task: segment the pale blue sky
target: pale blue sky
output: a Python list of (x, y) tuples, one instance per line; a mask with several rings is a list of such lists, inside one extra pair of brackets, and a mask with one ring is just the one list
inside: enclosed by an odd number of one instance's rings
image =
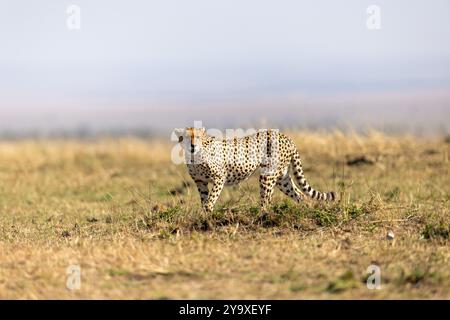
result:
[[(380, 1), (348, 0), (341, 1), (257, 0), (236, 0), (144, 1), (78, 0), (70, 1), (48, 0), (31, 1), (21, 0), (0, 0), (0, 111), (14, 112), (13, 105), (36, 110), (45, 109), (50, 101), (62, 110), (84, 108), (98, 101), (124, 107), (131, 102), (148, 103), (148, 108), (156, 110), (160, 102), (192, 103), (199, 101), (243, 100), (267, 96), (302, 94), (317, 96), (340, 93), (407, 91), (450, 88), (450, 2), (446, 0), (398, 0)], [(68, 31), (66, 27), (66, 7), (76, 3), (81, 9), (81, 31)], [(377, 4), (381, 9), (381, 30), (371, 31), (366, 28), (367, 6)]]

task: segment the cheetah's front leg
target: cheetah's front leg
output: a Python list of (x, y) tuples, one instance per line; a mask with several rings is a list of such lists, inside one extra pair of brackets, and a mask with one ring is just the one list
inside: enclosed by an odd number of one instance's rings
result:
[(260, 177), (260, 193), (261, 209), (261, 213), (266, 214), (271, 201), (274, 190), (275, 184), (276, 186), (277, 179), (275, 175), (271, 175), (261, 174)]
[(202, 207), (206, 210), (207, 201), (209, 196), (209, 194), (208, 183), (204, 181), (200, 180), (196, 180), (195, 182), (200, 196)]
[(224, 186), (226, 181), (226, 177), (222, 177), (214, 179), (212, 187), (209, 193), (209, 196), (206, 203), (205, 210), (208, 212), (212, 212), (214, 208), (216, 202)]

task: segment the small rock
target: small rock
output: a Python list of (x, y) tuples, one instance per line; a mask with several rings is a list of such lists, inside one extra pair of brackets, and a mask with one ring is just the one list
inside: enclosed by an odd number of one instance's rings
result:
[(346, 239), (345, 237), (345, 239), (341, 241), (341, 247), (344, 249), (350, 249), (352, 244), (351, 240), (349, 240), (351, 239), (347, 237)]
[(158, 212), (162, 210), (162, 208), (159, 204), (155, 204), (152, 208), (152, 212)]
[(386, 236), (386, 239), (389, 240), (394, 240), (395, 236), (393, 232), (391, 231), (389, 231)]
[(61, 235), (62, 237), (66, 238), (71, 236), (70, 232), (66, 230), (62, 232)]
[(376, 162), (376, 160), (369, 156), (363, 155), (361, 156), (359, 156), (351, 158), (348, 157), (347, 161), (347, 165), (350, 166), (370, 165), (374, 165)]

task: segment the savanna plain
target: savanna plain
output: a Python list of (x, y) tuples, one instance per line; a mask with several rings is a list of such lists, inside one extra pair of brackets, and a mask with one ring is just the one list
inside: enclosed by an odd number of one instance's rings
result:
[[(312, 186), (322, 191), (334, 190), (340, 194), (340, 203), (323, 203), (307, 200), (298, 205), (276, 190), (269, 216), (260, 217), (257, 176), (237, 186), (225, 188), (213, 213), (208, 215), (202, 212), (197, 191), (184, 166), (172, 163), (171, 154), (175, 144), (167, 139), (110, 138), (87, 140), (63, 139), (0, 141), (0, 299), (333, 299), (389, 299), (450, 298), (450, 183), (449, 168), (450, 138), (440, 137), (390, 136), (373, 131), (363, 134), (332, 132), (295, 131), (286, 133), (294, 139), (302, 157), (306, 177)], [(366, 283), (370, 275), (369, 266), (379, 266), (381, 288), (370, 290)], [(80, 281), (76, 287), (70, 285), (74, 265), (80, 272)]]

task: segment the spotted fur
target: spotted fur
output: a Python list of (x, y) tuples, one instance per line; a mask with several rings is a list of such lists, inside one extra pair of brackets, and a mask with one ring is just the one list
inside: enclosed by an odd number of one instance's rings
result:
[[(271, 201), (275, 186), (288, 196), (298, 202), (302, 201), (304, 194), (316, 200), (322, 200), (335, 201), (335, 192), (322, 193), (317, 191), (310, 186), (305, 178), (299, 153), (291, 139), (275, 130), (261, 130), (251, 135), (240, 138), (222, 140), (206, 135), (204, 128), (189, 128), (185, 129), (176, 129), (176, 134), (185, 152), (188, 170), (198, 189), (204, 211), (211, 212), (224, 186), (237, 184), (249, 178), (259, 168), (259, 176), (261, 207), (262, 211), (266, 211)], [(293, 174), (291, 175), (288, 168), (292, 168)]]

